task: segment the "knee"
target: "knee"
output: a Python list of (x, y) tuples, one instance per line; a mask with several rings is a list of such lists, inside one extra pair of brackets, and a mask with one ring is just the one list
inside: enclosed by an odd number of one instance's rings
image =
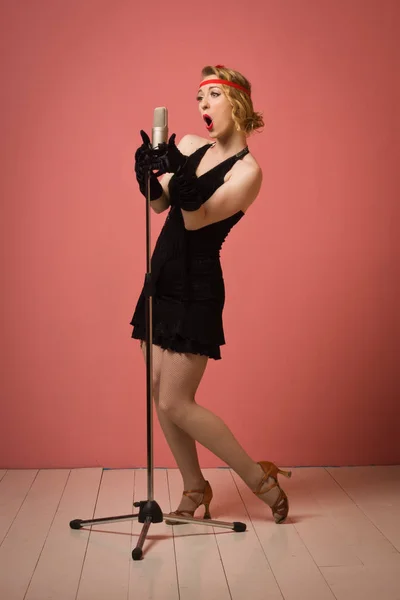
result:
[(158, 406), (159, 410), (170, 418), (173, 422), (178, 423), (184, 419), (188, 411), (193, 403), (193, 399), (181, 397), (174, 397), (173, 399), (169, 398), (161, 397), (159, 399)]

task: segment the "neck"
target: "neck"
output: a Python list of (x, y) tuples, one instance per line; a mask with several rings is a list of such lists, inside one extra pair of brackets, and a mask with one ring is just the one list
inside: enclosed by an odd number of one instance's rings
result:
[(214, 143), (213, 152), (221, 156), (230, 156), (239, 152), (247, 146), (247, 141), (246, 136), (243, 132), (239, 132), (236, 130), (228, 135), (219, 137), (215, 139)]

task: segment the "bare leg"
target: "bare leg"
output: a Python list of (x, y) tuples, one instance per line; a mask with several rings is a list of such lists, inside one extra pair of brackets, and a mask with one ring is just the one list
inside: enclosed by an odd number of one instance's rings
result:
[[(194, 397), (207, 363), (207, 357), (190, 354), (181, 354), (165, 350), (163, 357), (159, 395), (159, 410), (191, 437), (206, 447), (234, 470), (252, 490), (256, 488), (263, 474), (261, 467), (246, 453), (223, 421), (210, 411), (196, 403)], [(262, 498), (269, 504), (273, 503), (279, 494), (279, 490), (275, 488)]]
[[(172, 452), (182, 476), (184, 489), (188, 490), (195, 489), (203, 489), (205, 484), (205, 480), (200, 468), (195, 440), (172, 421), (168, 414), (159, 408), (159, 398), (160, 380), (165, 350), (157, 346), (153, 345), (153, 394), (157, 415), (166, 440)], [(189, 509), (193, 509), (192, 503), (189, 498), (185, 498), (185, 505), (180, 507), (181, 510)], [(142, 345), (142, 351), (146, 361), (146, 344), (144, 341)]]
[[(184, 489), (204, 489), (205, 480), (200, 469), (195, 442), (195, 439), (218, 456), (239, 474), (252, 490), (256, 488), (263, 474), (261, 467), (251, 459), (239, 444), (223, 421), (211, 412), (195, 403), (194, 396), (205, 370), (208, 361), (207, 357), (188, 354), (181, 354), (162, 349), (153, 345), (153, 392), (157, 414), (164, 434), (174, 456), (183, 479)], [(279, 492), (276, 488), (263, 495), (261, 499), (271, 506), (275, 501)], [(191, 499), (183, 496), (177, 510), (193, 510), (194, 506)], [(194, 501), (201, 501), (202, 495), (193, 495)], [(142, 350), (145, 357), (145, 345), (143, 341)], [(273, 481), (269, 478), (265, 484), (269, 485)]]

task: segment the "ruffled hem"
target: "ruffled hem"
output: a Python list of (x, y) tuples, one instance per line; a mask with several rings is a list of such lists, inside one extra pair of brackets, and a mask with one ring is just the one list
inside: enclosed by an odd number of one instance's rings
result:
[[(163, 349), (167, 349), (179, 353), (187, 353), (206, 356), (217, 361), (221, 359), (220, 347), (218, 345), (202, 344), (198, 341), (176, 337), (177, 338), (167, 338), (153, 333), (153, 344), (162, 348)], [(134, 327), (131, 338), (145, 341), (145, 333), (137, 327)]]
[[(222, 324), (221, 308), (217, 306), (211, 306), (196, 304), (190, 305), (180, 302), (174, 302), (168, 299), (156, 297), (153, 300), (153, 343), (165, 349), (169, 349), (181, 353), (188, 353), (204, 355), (217, 360), (221, 359), (220, 348), (225, 342)], [(130, 323), (133, 327), (132, 338), (145, 340), (146, 336), (145, 317), (145, 298), (143, 292), (139, 299), (133, 316)]]

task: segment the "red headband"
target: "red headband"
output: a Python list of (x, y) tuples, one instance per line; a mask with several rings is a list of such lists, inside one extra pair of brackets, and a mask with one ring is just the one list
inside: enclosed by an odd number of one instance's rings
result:
[(199, 87), (202, 87), (203, 85), (212, 84), (216, 84), (216, 83), (233, 87), (242, 91), (248, 95), (250, 98), (250, 91), (242, 86), (236, 83), (230, 81), (219, 79), (211, 79), (207, 80), (204, 80), (201, 82)]

